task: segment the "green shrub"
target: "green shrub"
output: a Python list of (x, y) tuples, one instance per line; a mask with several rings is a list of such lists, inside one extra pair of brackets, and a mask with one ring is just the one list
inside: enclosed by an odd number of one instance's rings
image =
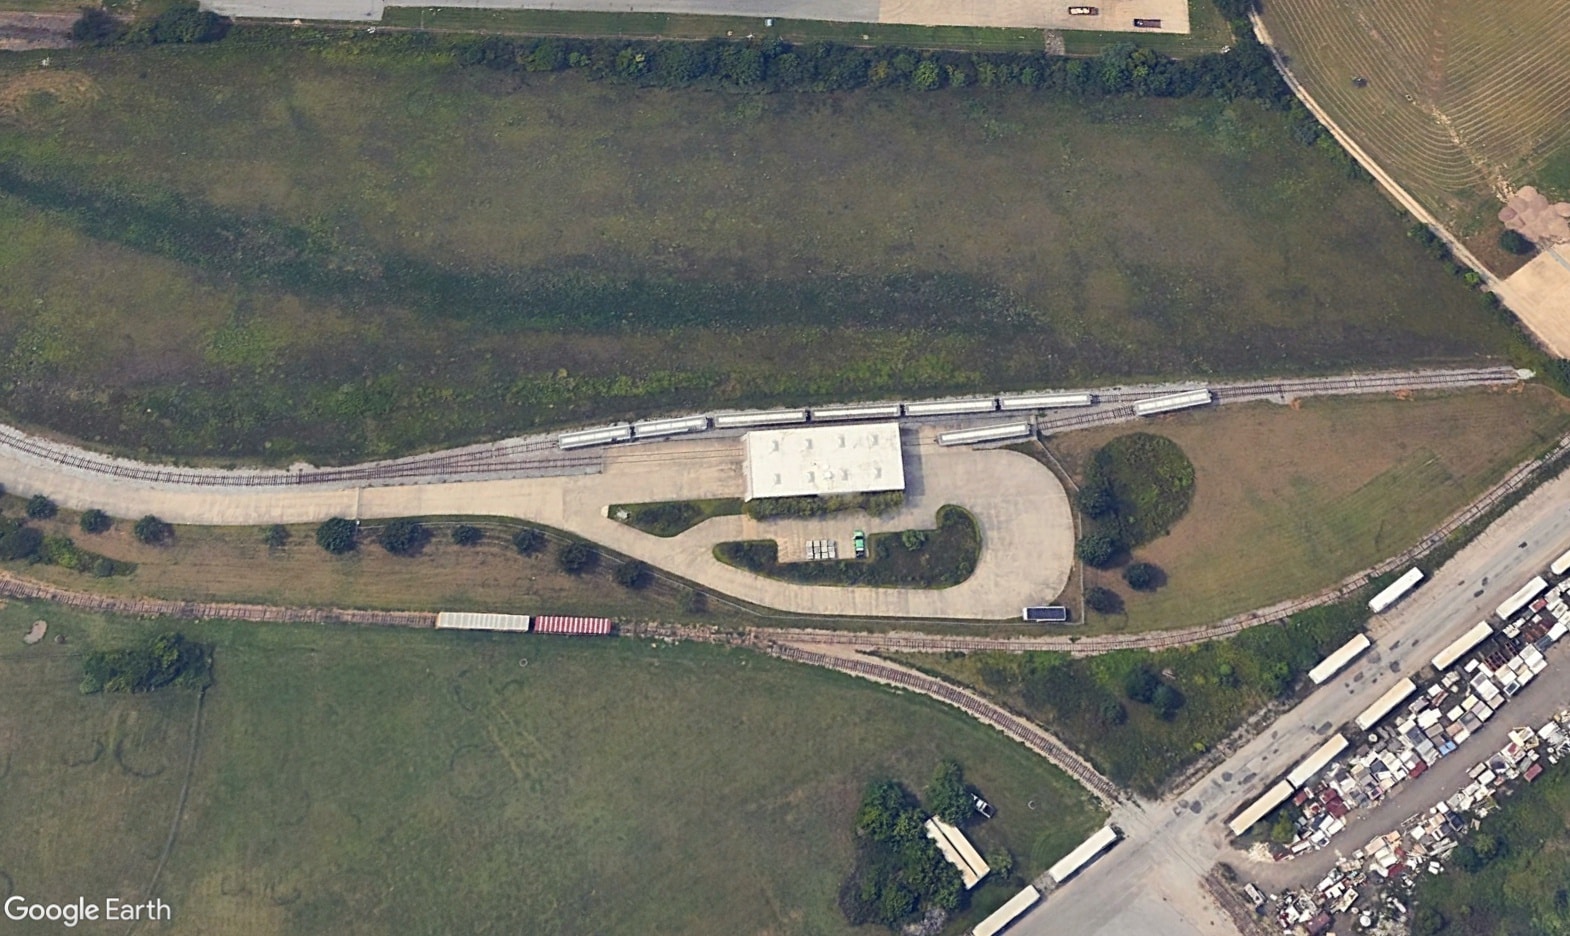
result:
[(476, 526), (461, 523), (452, 530), (451, 535), (452, 541), (459, 546), (468, 547), (476, 545), (484, 539), (484, 531)]
[(1520, 256), (1531, 254), (1535, 249), (1533, 242), (1517, 231), (1510, 229), (1505, 229), (1500, 234), (1498, 240), (1499, 247), (1509, 253)]
[(286, 545), (291, 537), (290, 532), (287, 527), (281, 524), (275, 524), (266, 528), (263, 533), (263, 542), (271, 549), (279, 549)]
[(378, 543), (390, 554), (407, 557), (417, 554), (430, 540), (431, 534), (427, 527), (415, 518), (398, 518), (389, 521), (385, 524), (378, 535)]
[(44, 537), (41, 531), (34, 528), (25, 526), (13, 520), (0, 520), (0, 560), (10, 561), (32, 558), (36, 556), (43, 542)]
[(591, 569), (598, 561), (599, 555), (597, 550), (589, 544), (579, 541), (570, 541), (561, 544), (557, 550), (557, 562), (560, 569), (571, 575), (578, 575)]
[(322, 549), (334, 555), (342, 555), (354, 550), (357, 544), (357, 524), (353, 521), (339, 517), (334, 517), (325, 521), (318, 526), (315, 533), (315, 540)]
[(1119, 556), (1121, 546), (1114, 532), (1106, 529), (1091, 529), (1076, 542), (1075, 553), (1086, 564), (1096, 568), (1106, 568)]
[(1142, 664), (1131, 668), (1125, 678), (1123, 692), (1130, 700), (1141, 703), (1151, 703), (1158, 689), (1162, 684), (1157, 676), (1148, 666)]
[(181, 633), (173, 632), (154, 636), (127, 648), (89, 652), (84, 658), (82, 689), (83, 693), (106, 692), (148, 692), (171, 686), (198, 688), (206, 685), (210, 666), (210, 651), (206, 646), (186, 639)]
[(636, 590), (644, 587), (652, 581), (653, 575), (652, 570), (648, 564), (638, 560), (628, 560), (617, 566), (612, 574), (613, 579), (620, 585), (627, 588)]
[(105, 511), (95, 508), (90, 508), (82, 513), (79, 519), (79, 526), (82, 531), (89, 534), (99, 534), (109, 530), (113, 522), (111, 517)]
[(956, 760), (944, 759), (937, 767), (932, 778), (924, 792), (926, 805), (933, 813), (945, 821), (956, 826), (964, 825), (972, 818), (973, 804), (965, 784), (962, 767)]
[(1147, 562), (1135, 562), (1126, 567), (1123, 571), (1123, 578), (1130, 588), (1140, 591), (1154, 590), (1160, 584), (1162, 577), (1162, 571), (1156, 566)]
[(45, 520), (53, 518), (58, 512), (58, 507), (51, 499), (42, 494), (35, 494), (27, 501), (25, 509), (26, 514), (30, 519), (39, 520)]
[(1085, 590), (1085, 603), (1090, 610), (1103, 615), (1113, 615), (1122, 613), (1124, 606), (1122, 599), (1118, 594), (1110, 589), (1099, 586), (1093, 586)]
[(512, 539), (515, 550), (521, 555), (527, 556), (532, 555), (543, 549), (546, 544), (546, 537), (541, 530), (531, 527), (525, 527), (517, 532)]
[(167, 542), (173, 535), (173, 527), (154, 515), (149, 514), (138, 520), (133, 529), (133, 533), (137, 540), (148, 545), (161, 545)]

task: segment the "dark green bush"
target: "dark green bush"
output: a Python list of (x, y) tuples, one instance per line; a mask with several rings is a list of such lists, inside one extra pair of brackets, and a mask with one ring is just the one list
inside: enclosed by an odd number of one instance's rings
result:
[(557, 550), (557, 560), (559, 568), (568, 574), (577, 575), (590, 570), (598, 561), (599, 555), (597, 550), (589, 544), (579, 541), (570, 541), (561, 544)]
[(58, 508), (53, 500), (42, 494), (35, 494), (27, 501), (25, 509), (26, 514), (30, 519), (39, 520), (45, 520), (53, 518), (58, 512)]
[(543, 549), (546, 544), (546, 537), (541, 530), (531, 527), (525, 527), (517, 532), (512, 539), (515, 550), (521, 555), (528, 556), (536, 553)]
[(137, 540), (148, 545), (161, 545), (167, 542), (173, 535), (173, 527), (154, 515), (149, 514), (138, 520), (133, 529), (133, 533)]
[(95, 508), (90, 508), (82, 513), (79, 519), (79, 527), (84, 533), (97, 534), (105, 532), (112, 526), (113, 520), (105, 511)]
[(484, 531), (478, 527), (466, 524), (460, 524), (453, 529), (451, 533), (452, 540), (456, 545), (467, 547), (476, 545), (484, 539)]
[(358, 525), (353, 521), (339, 517), (333, 517), (320, 524), (316, 530), (315, 537), (317, 544), (327, 552), (337, 555), (348, 553), (356, 548)]
[(378, 536), (378, 542), (389, 553), (400, 556), (414, 556), (430, 541), (431, 534), (428, 528), (418, 520), (411, 518), (398, 518), (389, 521), (383, 526)]

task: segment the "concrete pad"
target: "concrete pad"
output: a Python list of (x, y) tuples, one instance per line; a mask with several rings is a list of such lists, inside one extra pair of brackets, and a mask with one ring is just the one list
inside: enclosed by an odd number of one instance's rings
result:
[(1498, 291), (1505, 302), (1557, 357), (1570, 357), (1570, 250), (1560, 246), (1546, 248), (1519, 270), (1503, 281)]
[[(761, 20), (771, 17), (858, 23), (1094, 30), (1188, 34), (1189, 28), (1187, 0), (1101, 0), (1090, 4), (1100, 11), (1096, 16), (1069, 16), (1067, 0), (1051, 0), (1046, 5), (1032, 0), (793, 0), (646, 0), (631, 4), (614, 0), (451, 0), (436, 7), (548, 10), (618, 13), (637, 12), (755, 17)], [(379, 22), (385, 5), (380, 0), (203, 0), (202, 7), (234, 17)], [(1160, 28), (1140, 29), (1133, 26), (1134, 18), (1161, 20)]]
[[(1015, 618), (1023, 606), (1051, 601), (1064, 588), (1073, 565), (1073, 525), (1067, 495), (1057, 477), (1036, 461), (1013, 451), (941, 449), (928, 433), (906, 432), (906, 505), (883, 519), (856, 513), (812, 520), (755, 521), (741, 516), (713, 518), (671, 539), (652, 536), (605, 516), (609, 504), (741, 496), (745, 486), (742, 445), (738, 438), (686, 439), (626, 446), (605, 451), (603, 473), (565, 476), (500, 478), (357, 488), (309, 483), (257, 487), (178, 484), (134, 479), (81, 467), (67, 467), (14, 447), (0, 445), (0, 472), (13, 494), (45, 493), (70, 509), (96, 507), (124, 519), (152, 513), (171, 523), (226, 525), (317, 522), (332, 516), (375, 520), (403, 516), (469, 514), (515, 517), (570, 531), (720, 593), (771, 608), (805, 614), (994, 620)], [(983, 547), (976, 572), (965, 583), (942, 590), (798, 585), (769, 579), (719, 563), (712, 547), (727, 540), (837, 538), (848, 556), (852, 530), (885, 531), (933, 527), (937, 508), (952, 503), (970, 510), (982, 531)]]

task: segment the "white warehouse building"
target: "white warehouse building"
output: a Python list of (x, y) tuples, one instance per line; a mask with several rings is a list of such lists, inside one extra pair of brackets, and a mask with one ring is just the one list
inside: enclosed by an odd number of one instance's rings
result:
[(746, 487), (745, 499), (897, 491), (904, 490), (905, 482), (899, 424), (891, 423), (817, 426), (748, 432), (744, 438)]

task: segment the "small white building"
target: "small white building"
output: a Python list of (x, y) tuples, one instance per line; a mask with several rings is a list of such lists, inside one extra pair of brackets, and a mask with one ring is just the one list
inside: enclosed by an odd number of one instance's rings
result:
[(746, 486), (745, 499), (897, 491), (905, 487), (899, 424), (893, 422), (858, 425), (830, 425), (748, 432), (744, 437)]

